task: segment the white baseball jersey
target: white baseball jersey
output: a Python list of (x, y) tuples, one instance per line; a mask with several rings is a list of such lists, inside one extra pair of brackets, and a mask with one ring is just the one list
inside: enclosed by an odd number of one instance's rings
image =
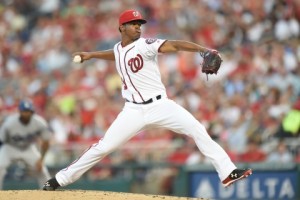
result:
[(160, 47), (166, 41), (158, 39), (147, 39), (141, 38), (124, 47), (119, 42), (114, 47), (114, 51), (117, 70), (123, 82), (122, 95), (127, 101), (123, 109), (107, 131), (104, 136), (98, 143), (94, 144), (69, 166), (59, 171), (55, 176), (60, 186), (65, 186), (74, 182), (82, 176), (83, 174), (107, 155), (122, 145), (141, 131), (150, 128), (165, 128), (180, 134), (184, 134), (193, 138), (200, 151), (209, 159), (216, 169), (221, 180), (224, 180), (236, 167), (232, 162), (226, 153), (208, 134), (204, 126), (198, 121), (185, 109), (173, 101), (167, 98), (165, 86), (162, 83), (157, 60), (158, 52)]
[(159, 47), (167, 40), (155, 39), (150, 39), (140, 38), (134, 42), (122, 48), (121, 42), (117, 43), (114, 47), (114, 51), (116, 62), (116, 67), (119, 74), (121, 78), (123, 83), (122, 92), (123, 97), (129, 101), (136, 102), (143, 102), (148, 100), (158, 95), (166, 96), (166, 90), (161, 80), (161, 76), (158, 65), (157, 58)]

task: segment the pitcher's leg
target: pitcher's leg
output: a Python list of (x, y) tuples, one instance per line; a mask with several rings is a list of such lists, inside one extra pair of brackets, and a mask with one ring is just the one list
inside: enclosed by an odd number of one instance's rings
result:
[(60, 186), (65, 186), (70, 184), (74, 182), (78, 179), (88, 170), (102, 159), (107, 155), (122, 145), (126, 142), (132, 137), (140, 130), (144, 127), (144, 121), (142, 113), (140, 110), (128, 108), (125, 108), (118, 116), (107, 131), (104, 137), (98, 143), (94, 144), (87, 150), (76, 160), (66, 168), (59, 171), (55, 176)]
[(186, 133), (193, 138), (196, 144), (199, 149), (211, 162), (215, 168), (218, 173), (220, 180), (223, 181), (236, 167), (222, 147), (211, 138), (208, 134), (204, 126), (200, 124), (194, 117), (195, 123), (193, 130), (189, 128), (187, 128), (185, 133)]
[(215, 168), (218, 173), (220, 179), (224, 180), (236, 167), (221, 146), (211, 139), (206, 130), (204, 126), (198, 121), (186, 110), (171, 100), (163, 100), (165, 101), (154, 109), (159, 109), (159, 113), (164, 113), (163, 115), (157, 116), (153, 115), (152, 117), (155, 124), (156, 123), (160, 126), (174, 131), (178, 133), (185, 134), (191, 136), (194, 140), (196, 144), (199, 149), (211, 162)]

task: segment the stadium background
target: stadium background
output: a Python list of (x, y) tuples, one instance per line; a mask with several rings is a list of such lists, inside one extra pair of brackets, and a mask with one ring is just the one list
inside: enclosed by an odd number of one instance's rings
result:
[[(158, 0), (154, 2), (149, 0), (90, 0), (86, 1), (72, 0), (1, 0), (0, 8), (0, 121), (4, 120), (6, 116), (15, 111), (18, 100), (24, 97), (30, 97), (34, 102), (38, 113), (47, 119), (53, 131), (51, 148), (46, 157), (46, 162), (53, 174), (76, 158), (88, 146), (102, 137), (108, 127), (122, 108), (124, 102), (120, 94), (120, 81), (113, 63), (99, 60), (93, 60), (80, 64), (73, 64), (71, 54), (77, 51), (91, 51), (111, 48), (120, 39), (117, 24), (119, 14), (125, 9), (134, 8), (140, 10), (149, 22), (143, 28), (143, 36), (170, 39), (185, 39), (219, 50), (224, 60), (220, 73), (216, 76), (210, 76), (208, 82), (198, 66), (202, 58), (197, 54), (185, 53), (162, 55), (159, 59), (163, 81), (166, 86), (169, 97), (182, 105), (207, 127), (209, 133), (228, 153), (234, 162), (240, 165), (253, 166), (259, 171), (268, 170), (276, 166), (274, 177), (280, 177), (276, 170), (292, 173), (290, 182), (294, 188), (299, 188), (299, 180), (292, 179), (299, 168), (300, 156), (299, 148), (300, 112), (300, 41), (300, 1), (286, 0), (241, 1), (227, 0)], [(199, 152), (191, 139), (165, 130), (152, 130), (140, 133), (124, 146), (106, 158), (92, 169), (77, 183), (78, 188), (87, 189), (125, 191), (140, 193), (195, 196), (197, 190), (180, 192), (178, 188), (186, 187), (194, 177), (188, 176), (198, 170), (203, 171), (195, 176), (196, 182), (212, 176), (209, 180), (217, 179), (206, 159)], [(10, 169), (6, 179), (6, 189), (22, 189), (32, 186), (14, 183), (32, 182), (23, 163), (16, 163)], [(270, 187), (263, 187), (250, 194), (255, 197), (257, 192), (266, 190), (265, 194), (270, 193)], [(207, 183), (216, 191), (217, 183)], [(263, 172), (257, 179), (265, 180)], [(213, 190), (208, 196), (218, 193)], [(274, 188), (279, 191), (279, 184)], [(286, 173), (282, 177), (290, 177)], [(183, 177), (190, 179), (186, 182)]]

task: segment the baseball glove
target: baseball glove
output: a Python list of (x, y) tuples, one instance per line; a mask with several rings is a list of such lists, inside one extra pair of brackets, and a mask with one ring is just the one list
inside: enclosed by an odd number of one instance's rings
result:
[(200, 54), (203, 58), (202, 69), (202, 73), (205, 73), (206, 75), (211, 74), (217, 74), (217, 73), (220, 68), (222, 61), (222, 59), (219, 53), (215, 50), (209, 50), (203, 53), (200, 53)]

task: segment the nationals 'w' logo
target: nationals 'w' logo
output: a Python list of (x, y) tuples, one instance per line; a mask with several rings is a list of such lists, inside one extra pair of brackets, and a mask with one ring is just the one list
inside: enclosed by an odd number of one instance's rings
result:
[(128, 65), (130, 66), (132, 72), (135, 73), (136, 73), (143, 68), (143, 59), (141, 55), (139, 54), (137, 54), (137, 56), (133, 58), (132, 58), (128, 61)]

